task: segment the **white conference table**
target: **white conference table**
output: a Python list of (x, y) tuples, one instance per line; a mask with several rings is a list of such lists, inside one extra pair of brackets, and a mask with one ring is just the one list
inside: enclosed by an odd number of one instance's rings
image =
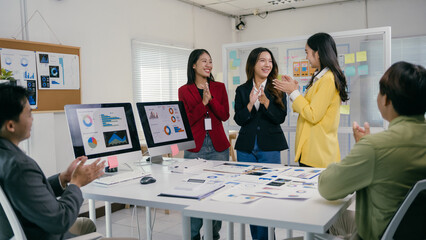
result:
[[(190, 239), (190, 217), (203, 218), (206, 222), (204, 229), (206, 240), (212, 239), (212, 233), (211, 220), (219, 220), (228, 221), (228, 237), (232, 238), (233, 232), (233, 222), (305, 231), (308, 239), (315, 233), (324, 233), (341, 213), (353, 202), (351, 197), (336, 201), (327, 201), (317, 194), (314, 198), (306, 200), (288, 200), (264, 198), (249, 204), (237, 204), (213, 201), (208, 198), (201, 201), (183, 198), (163, 197), (157, 195), (194, 174), (185, 174), (171, 173), (168, 166), (153, 164), (143, 166), (144, 170), (151, 173), (157, 182), (145, 185), (140, 184), (138, 179), (105, 187), (92, 183), (82, 188), (83, 197), (89, 200), (89, 216), (96, 223), (96, 213), (94, 200), (105, 201), (106, 237), (112, 237), (111, 203), (120, 203), (146, 207), (147, 240), (152, 240), (152, 234), (150, 226), (151, 220), (151, 208), (156, 208), (182, 211), (182, 223), (183, 233), (182, 240)], [(272, 167), (283, 166), (275, 164), (263, 164), (267, 166)], [(243, 237), (244, 225), (241, 225), (241, 237)], [(174, 159), (181, 162), (181, 159)]]
[[(227, 203), (210, 200), (201, 201), (192, 204), (183, 210), (183, 221), (189, 221), (184, 219), (192, 217), (203, 218), (204, 223), (208, 224), (213, 220), (217, 220), (256, 225), (287, 229), (298, 230), (306, 232), (305, 239), (313, 239), (313, 233), (325, 233), (343, 211), (347, 209), (355, 197), (349, 196), (344, 199), (335, 201), (329, 201), (324, 199), (317, 193), (315, 197), (306, 200), (288, 199), (281, 199), (263, 198), (255, 202), (248, 204), (243, 204)], [(212, 228), (206, 228), (204, 234), (205, 240), (209, 240), (213, 239)], [(184, 234), (188, 234), (189, 228), (183, 225), (183, 230)], [(241, 233), (242, 240), (244, 237)]]

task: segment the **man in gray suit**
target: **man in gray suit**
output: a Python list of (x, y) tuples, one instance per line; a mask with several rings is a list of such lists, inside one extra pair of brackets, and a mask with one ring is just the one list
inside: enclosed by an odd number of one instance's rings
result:
[[(0, 184), (10, 201), (28, 239), (63, 239), (68, 230), (75, 224), (83, 199), (80, 187), (84, 186), (103, 174), (104, 163), (98, 159), (91, 164), (85, 165), (88, 157), (82, 156), (74, 160), (65, 171), (48, 178), (47, 179), (36, 162), (22, 151), (18, 146), (20, 142), (30, 137), (30, 133), (33, 120), (30, 106), (27, 99), (27, 91), (21, 87), (0, 84)], [(13, 234), (3, 209), (0, 207), (0, 239), (9, 239)]]

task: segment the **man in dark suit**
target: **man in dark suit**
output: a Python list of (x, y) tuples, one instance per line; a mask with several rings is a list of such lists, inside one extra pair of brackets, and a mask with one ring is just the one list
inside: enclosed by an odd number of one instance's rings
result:
[[(2, 84), (0, 90), (0, 183), (12, 206), (28, 239), (62, 239), (73, 224), (81, 224), (76, 221), (83, 200), (80, 187), (84, 186), (103, 174), (104, 162), (100, 163), (100, 158), (89, 165), (85, 165), (87, 157), (83, 156), (74, 160), (66, 170), (47, 179), (36, 162), (22, 151), (18, 146), (20, 142), (30, 137), (30, 133), (33, 120), (30, 106), (27, 99), (27, 93), (24, 88)], [(9, 239), (13, 234), (3, 209), (0, 207), (0, 239)]]

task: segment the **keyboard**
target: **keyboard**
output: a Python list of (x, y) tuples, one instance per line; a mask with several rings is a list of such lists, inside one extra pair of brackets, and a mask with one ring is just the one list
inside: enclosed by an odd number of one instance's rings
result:
[(96, 183), (104, 185), (111, 185), (131, 180), (135, 179), (139, 179), (144, 176), (149, 175), (143, 171), (139, 170), (136, 170), (132, 171), (127, 171), (122, 173), (118, 173), (111, 175), (106, 175), (106, 174), (99, 178), (93, 181)]

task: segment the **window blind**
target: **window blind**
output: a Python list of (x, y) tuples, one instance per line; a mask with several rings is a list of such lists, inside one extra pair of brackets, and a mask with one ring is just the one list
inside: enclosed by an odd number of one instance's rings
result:
[(178, 100), (178, 88), (187, 83), (187, 76), (186, 72), (188, 59), (191, 49), (181, 48), (143, 42), (132, 40), (132, 54), (134, 98), (135, 102), (169, 101)]

